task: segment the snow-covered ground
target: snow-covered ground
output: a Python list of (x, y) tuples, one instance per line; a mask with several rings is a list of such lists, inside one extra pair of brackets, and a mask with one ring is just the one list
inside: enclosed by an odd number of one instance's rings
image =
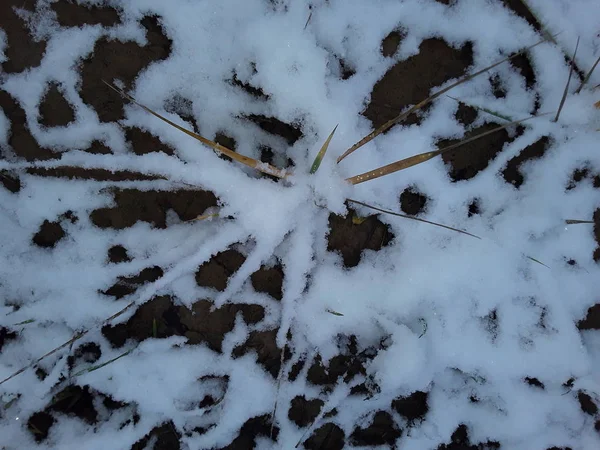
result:
[[(16, 146), (29, 144), (14, 139), (17, 113), (0, 102), (0, 352), (0, 379), (5, 379), (81, 332), (81, 338), (0, 385), (0, 448), (129, 448), (138, 441), (139, 447), (197, 449), (230, 448), (335, 448), (376, 445), (406, 449), (462, 448), (545, 449), (549, 448), (600, 449), (600, 330), (580, 325), (600, 298), (600, 270), (594, 234), (600, 223), (565, 224), (566, 219), (592, 221), (600, 202), (600, 122), (599, 67), (580, 93), (581, 76), (575, 71), (559, 121), (553, 121), (565, 87), (577, 38), (581, 39), (574, 63), (587, 73), (600, 55), (600, 3), (596, 0), (527, 0), (543, 27), (540, 33), (499, 0), (323, 0), (305, 1), (271, 0), (78, 0), (83, 6), (115, 8), (120, 19), (112, 24), (62, 25), (53, 0), (39, 0), (36, 6), (17, 10), (36, 41), (47, 42), (41, 64), (23, 71), (0, 71), (0, 94), (7, 95), (25, 112), (25, 124), (40, 147), (54, 152), (54, 158), (23, 157)], [(434, 102), (417, 125), (397, 125), (337, 164), (335, 159), (374, 128), (362, 113), (370, 103), (373, 87), (392, 67), (417, 55), (424, 39), (440, 38), (456, 49), (472, 43), (472, 63), (464, 73), (474, 72), (540, 41), (544, 32), (556, 37), (528, 51), (535, 78), (532, 86), (509, 62), (450, 91), (449, 96), (518, 120), (536, 111), (540, 116), (524, 123), (522, 134), (510, 127), (504, 147), (471, 176), (451, 176), (451, 162), (441, 158), (365, 183), (350, 186), (344, 179), (403, 158), (435, 149), (438, 140), (463, 138), (467, 127), (455, 117), (459, 102), (444, 95)], [(219, 155), (130, 102), (123, 117), (103, 118), (102, 106), (82, 98), (83, 73), (99, 42), (131, 43), (134, 52), (153, 47), (145, 20), (153, 15), (171, 43), (170, 54), (127, 76), (128, 55), (112, 59), (95, 75), (124, 88), (134, 99), (179, 124), (210, 139), (224, 132), (237, 143), (236, 152), (258, 160), (264, 145), (274, 150), (272, 164), (282, 168), (290, 158), (289, 179), (276, 182)], [(427, 200), (418, 217), (470, 232), (480, 239), (428, 224), (384, 214), (378, 216), (385, 230), (377, 249), (361, 251), (359, 264), (345, 264), (339, 252), (331, 251), (331, 212), (346, 217), (348, 198), (400, 213), (400, 194), (411, 188)], [(219, 215), (193, 222), (173, 205), (161, 225), (148, 219), (117, 225), (106, 208), (132, 209), (153, 216), (140, 198), (118, 203), (118, 192), (131, 191), (211, 191), (217, 199), (197, 213)], [(199, 269), (230, 248), (241, 258), (222, 290), (203, 282)], [(44, 126), (39, 106), (53, 85), (75, 112), (68, 126)], [(145, 174), (147, 179), (109, 180), (39, 176), (43, 169), (67, 167)], [(136, 127), (155, 136), (173, 152), (133, 152), (124, 130)], [(302, 131), (291, 141), (267, 132), (245, 116), (273, 117)], [(255, 273), (283, 274), (281, 297), (256, 289)], [(317, 174), (308, 174), (316, 153), (336, 124), (340, 124)], [(396, 29), (400, 44), (390, 56), (382, 55), (382, 40)], [(144, 330), (135, 329), (141, 305), (156, 305)], [(11, 35), (0, 30), (0, 62), (9, 62)], [(504, 121), (481, 110), (470, 128)], [(352, 204), (354, 227), (375, 211)], [(523, 182), (508, 183), (504, 171), (512, 163)], [(234, 312), (228, 328), (215, 330), (223, 311)], [(130, 279), (149, 267), (158, 272), (143, 283)], [(120, 96), (107, 88), (102, 91), (108, 109)], [(115, 329), (126, 330), (119, 346), (108, 336)], [(107, 150), (104, 154), (84, 151), (99, 140)], [(127, 289), (120, 295), (106, 295), (119, 280)], [(500, 80), (504, 95), (494, 95), (490, 78)], [(541, 142), (543, 156), (533, 158), (526, 152)], [(109, 262), (107, 254), (126, 250), (119, 263)], [(172, 314), (188, 328), (173, 333)], [(104, 213), (110, 223), (102, 227), (96, 218)], [(241, 86), (262, 90), (254, 96)]]

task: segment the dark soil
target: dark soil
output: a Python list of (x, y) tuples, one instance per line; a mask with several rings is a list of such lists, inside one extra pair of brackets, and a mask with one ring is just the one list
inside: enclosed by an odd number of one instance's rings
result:
[(465, 104), (460, 101), (455, 116), (458, 121), (466, 127), (470, 126), (478, 117), (478, 113), (477, 109), (471, 106)]
[[(432, 89), (451, 79), (461, 77), (473, 61), (472, 44), (466, 44), (460, 49), (454, 49), (440, 39), (429, 39), (422, 42), (418, 54), (395, 64), (373, 88), (369, 105), (363, 113), (373, 124), (373, 128), (377, 128), (395, 117), (406, 108), (428, 98)], [(392, 51), (394, 41), (400, 39), (387, 36), (381, 46), (387, 52)]]
[(160, 179), (154, 176), (128, 171), (117, 171), (113, 172), (102, 169), (87, 169), (79, 167), (67, 166), (60, 166), (53, 168), (30, 168), (26, 170), (28, 174), (44, 177), (50, 177), (74, 179), (79, 179), (103, 181), (134, 181), (155, 180)]
[(502, 173), (505, 180), (509, 183), (518, 188), (524, 183), (524, 177), (520, 170), (521, 166), (528, 161), (540, 158), (544, 155), (550, 144), (550, 139), (544, 136), (534, 143), (528, 146), (524, 149), (516, 156), (509, 160), (505, 168)]
[(409, 187), (402, 192), (400, 196), (400, 205), (401, 209), (405, 214), (412, 215), (417, 215), (425, 211), (428, 198), (424, 195), (419, 192), (413, 187)]
[(0, 171), (0, 183), (9, 191), (13, 193), (19, 192), (21, 188), (21, 181), (17, 176), (13, 175), (6, 171)]
[(247, 340), (243, 345), (234, 349), (232, 353), (233, 357), (239, 357), (249, 352), (255, 352), (256, 354), (258, 363), (262, 365), (268, 373), (277, 379), (281, 364), (281, 353), (282, 349), (277, 346), (276, 341), (277, 329), (263, 331), (252, 331)]
[(67, 361), (70, 371), (77, 365), (83, 363), (92, 364), (99, 360), (102, 354), (100, 346), (93, 342), (80, 345), (73, 353), (74, 354), (68, 356)]
[[(173, 299), (167, 296), (161, 296), (153, 299), (140, 306), (132, 317), (125, 323), (114, 325), (107, 325), (102, 328), (102, 333), (114, 347), (122, 347), (129, 338), (138, 342), (151, 338), (164, 338), (172, 336), (186, 336), (188, 344), (195, 345), (203, 343), (216, 352), (221, 352), (221, 346), (226, 334), (233, 330), (237, 314), (241, 313), (242, 317), (247, 324), (256, 324), (264, 318), (264, 311), (261, 306), (244, 304), (227, 304), (214, 310), (211, 300), (200, 300), (193, 304), (191, 309), (174, 303)], [(266, 331), (264, 334), (252, 335), (240, 352), (241, 355), (250, 348), (255, 349), (259, 352), (259, 361), (271, 366), (272, 362), (271, 352), (278, 350), (274, 344), (274, 338), (270, 341), (271, 336)], [(261, 347), (262, 342), (265, 348)]]
[(118, 277), (116, 283), (102, 293), (106, 295), (114, 297), (118, 300), (135, 292), (140, 287), (147, 283), (154, 282), (163, 276), (163, 270), (157, 266), (144, 268), (139, 274), (128, 277)]
[(128, 256), (126, 248), (120, 245), (112, 246), (108, 251), (108, 260), (114, 264), (131, 261), (131, 258)]
[(92, 5), (86, 6), (80, 5), (71, 0), (61, 0), (51, 5), (57, 16), (59, 24), (64, 27), (79, 27), (85, 25), (93, 25), (98, 24), (107, 27), (115, 26), (121, 22), (118, 12), (111, 8), (105, 7), (100, 7)]
[[(8, 141), (11, 150), (15, 156), (23, 158), (29, 161), (53, 159), (57, 156), (53, 151), (41, 147), (33, 137), (27, 125), (27, 120), (25, 112), (13, 97), (5, 91), (0, 88), (0, 107), (11, 122), (11, 132)], [(0, 11), (0, 22), (3, 16)], [(10, 51), (10, 37), (8, 50)]]
[(545, 385), (538, 379), (533, 377), (525, 377), (524, 380), (528, 385), (544, 390), (545, 389)]
[(148, 132), (136, 127), (127, 127), (125, 130), (125, 136), (127, 141), (130, 145), (134, 153), (138, 155), (142, 155), (155, 152), (161, 152), (170, 155), (174, 155), (175, 152), (173, 148), (165, 144), (157, 137)]
[[(101, 333), (115, 349), (131, 342), (179, 336), (187, 337), (187, 345), (205, 345), (213, 351), (221, 353), (223, 341), (239, 316), (249, 326), (260, 324), (266, 315), (263, 306), (235, 303), (216, 308), (210, 299), (200, 298), (189, 309), (168, 296), (157, 296), (139, 307), (125, 323), (104, 326)], [(147, 67), (170, 56), (173, 43), (161, 25), (161, 17), (144, 17), (140, 22), (146, 31), (147, 45), (101, 38), (91, 54), (80, 63), (80, 96), (104, 122), (121, 121), (126, 101), (100, 81), (120, 81), (128, 91), (136, 78)], [(397, 63), (373, 86), (370, 101), (363, 114), (377, 127), (430, 95), (435, 88), (466, 73), (473, 62), (472, 44), (468, 42), (456, 49), (436, 38), (422, 41), (419, 54)], [(390, 400), (389, 411), (375, 411), (371, 420), (346, 432), (333, 422), (336, 411), (326, 413), (324, 422), (311, 425), (324, 406), (324, 400), (300, 395), (284, 406), (292, 423), (311, 431), (303, 445), (306, 449), (342, 449), (352, 445), (392, 447), (404, 431), (394, 420), (399, 418), (407, 431), (428, 417), (428, 392), (419, 392)], [(167, 213), (172, 209), (181, 221), (190, 221), (218, 203), (214, 194), (203, 190), (147, 191), (132, 189), (113, 189), (114, 205), (92, 211), (89, 219), (99, 228), (125, 229), (141, 221), (160, 229), (167, 227)], [(361, 218), (352, 210), (344, 217), (332, 214), (329, 218), (328, 250), (339, 253), (345, 267), (357, 267), (365, 250), (379, 251), (395, 238), (388, 227), (375, 216)], [(108, 410), (129, 407), (85, 386), (70, 385), (55, 395), (46, 407), (30, 416), (26, 424), (37, 442), (44, 441), (60, 414), (75, 417), (92, 426), (102, 419), (96, 407), (98, 398)], [(352, 395), (368, 397), (378, 388), (366, 377), (366, 365), (377, 353), (376, 348), (359, 352), (351, 338), (348, 347), (325, 364), (319, 355), (308, 367), (308, 382), (328, 393), (340, 379), (347, 382), (364, 376), (365, 381), (352, 390)], [(0, 1), (0, 25), (8, 38), (7, 59), (0, 68), (6, 73), (17, 73), (39, 65), (47, 43), (34, 41), (13, 7), (32, 10), (36, 2), (19, 0)], [(468, 180), (484, 170), (511, 138), (505, 130), (443, 155), (452, 180)], [(29, 162), (57, 158), (59, 154), (38, 144), (29, 131), (25, 111), (11, 95), (0, 89), (0, 108), (12, 123), (8, 149), (2, 149), (2, 157), (13, 156)], [(120, 11), (109, 7), (78, 4), (75, 0), (60, 0), (50, 4), (62, 28), (98, 24), (108, 28), (121, 24)], [(234, 357), (251, 354), (274, 379), (279, 375), (282, 351), (276, 344), (277, 329), (251, 330), (247, 340), (232, 351)], [(195, 280), (201, 286), (224, 291), (230, 278), (246, 260), (242, 254), (232, 248), (217, 254), (197, 269)], [(27, 175), (106, 181), (156, 180), (161, 178), (141, 173), (64, 166), (50, 169), (29, 168)], [(76, 120), (73, 108), (64, 96), (61, 84), (49, 84), (39, 110), (39, 124), (48, 127), (64, 127)], [(163, 269), (153, 265), (132, 276), (118, 276), (102, 293), (121, 300), (162, 276)], [(226, 449), (253, 449), (258, 436), (277, 439), (279, 428), (271, 426), (269, 414), (249, 419)], [(303, 137), (302, 123), (286, 123), (277, 118), (260, 115), (240, 116), (265, 132), (281, 138), (282, 147), (293, 145)], [(123, 127), (128, 147), (136, 155), (159, 152), (175, 156), (175, 150), (151, 133), (136, 127)], [(271, 297), (273, 302), (281, 300), (284, 272), (280, 261), (271, 266), (263, 266), (249, 278), (254, 289)], [(68, 239), (68, 222), (78, 218), (66, 215), (42, 223), (31, 239), (35, 246), (51, 249)], [(544, 137), (510, 160), (501, 175), (517, 188), (528, 180), (521, 170), (525, 162), (542, 157), (550, 142)], [(134, 444), (132, 448), (179, 449), (181, 434), (172, 421), (165, 421)], [(66, 360), (70, 373), (102, 361), (101, 346), (94, 341), (74, 347)], [(498, 442), (472, 443), (466, 425), (461, 425), (440, 449), (500, 449)], [(400, 207), (405, 214), (417, 215), (426, 211), (428, 198), (412, 186), (399, 195)], [(198, 132), (201, 126), (193, 116), (193, 101), (176, 95), (165, 104), (165, 110), (177, 114)], [(536, 75), (528, 55), (512, 59), (511, 68), (522, 75), (528, 89), (535, 89)], [(396, 58), (405, 33), (401, 28), (391, 31), (380, 44), (383, 57)], [(259, 102), (269, 102), (269, 94), (232, 74), (229, 82)], [(103, 257), (109, 264), (121, 264), (133, 260), (124, 245), (115, 244)], [(17, 194), (21, 188), (20, 173), (1, 171), (0, 176), (1, 189)], [(600, 329), (600, 304), (596, 304), (577, 325), (580, 330)], [(455, 118), (468, 129), (477, 118), (478, 110), (459, 102)], [(600, 188), (600, 176), (583, 167), (574, 173), (571, 189), (588, 180)], [(537, 31), (541, 28), (519, 0), (498, 0), (527, 20)], [(584, 413), (596, 416), (598, 407), (590, 396), (582, 391), (574, 393)], [(332, 61), (344, 81), (355, 74), (355, 68), (341, 57), (332, 54)], [(481, 320), (494, 340), (499, 324), (495, 311)], [(234, 151), (238, 143), (223, 129), (213, 139)], [(113, 153), (104, 142), (95, 141), (83, 151), (96, 154)], [(502, 78), (493, 75), (490, 80), (491, 91), (498, 97), (505, 95)], [(8, 328), (0, 328), (0, 349), (19, 335)], [(600, 262), (600, 209), (595, 213), (596, 260)], [(306, 357), (301, 357), (286, 377), (296, 380), (306, 363)], [(261, 161), (272, 163), (279, 150), (263, 147)], [(474, 198), (465, 214), (472, 216), (481, 213), (480, 201)], [(544, 384), (535, 377), (522, 379), (533, 389), (545, 389)], [(208, 396), (200, 401), (202, 407), (216, 405), (220, 400)], [(469, 133), (481, 132), (498, 125), (485, 125)], [(452, 8), (456, 0), (435, 0)], [(41, 380), (48, 375), (40, 367), (35, 371)], [(419, 117), (412, 116), (406, 123), (419, 123)], [(134, 413), (128, 421), (138, 422)]]
[(136, 222), (141, 221), (149, 223), (158, 228), (165, 228), (167, 211), (173, 209), (182, 221), (192, 220), (202, 214), (206, 209), (217, 205), (217, 199), (211, 192), (198, 190), (158, 191), (141, 191), (134, 189), (125, 189), (121, 190), (115, 189), (114, 196), (115, 206), (103, 208), (92, 211), (90, 217), (95, 226), (102, 228), (108, 228), (121, 229), (133, 226)]
[(66, 234), (64, 230), (59, 222), (50, 222), (47, 220), (45, 220), (40, 227), (39, 231), (34, 235), (32, 240), (35, 245), (46, 248), (53, 248), (57, 242), (64, 238)]
[(345, 433), (340, 427), (333, 423), (329, 422), (316, 429), (310, 437), (303, 444), (305, 449), (310, 450), (342, 450), (345, 446)]
[(334, 214), (331, 214), (329, 218), (328, 251), (335, 251), (341, 254), (344, 266), (347, 267), (354, 267), (359, 264), (362, 252), (367, 249), (376, 251), (389, 244), (393, 240), (394, 236), (389, 227), (383, 223), (375, 216), (370, 216), (366, 218), (357, 218), (355, 211), (350, 209), (348, 213), (345, 217)]
[(181, 449), (180, 441), (181, 435), (177, 430), (172, 422), (168, 422), (154, 428), (150, 432), (131, 447), (131, 450), (144, 450), (150, 448), (148, 445), (153, 441), (152, 450), (177, 450)]
[(364, 428), (357, 427), (352, 433), (350, 437), (351, 443), (356, 446), (364, 446), (393, 445), (402, 434), (402, 430), (400, 430), (389, 413), (385, 411), (378, 411), (374, 416), (372, 422), (368, 427)]
[(405, 36), (405, 32), (394, 30), (384, 38), (383, 42), (382, 40), (381, 51), (382, 55), (386, 57), (390, 57), (394, 56), (398, 49), (402, 41)]
[[(95, 400), (100, 400), (104, 406), (110, 410), (120, 409), (129, 406), (128, 404), (114, 401), (113, 399), (101, 393), (95, 391), (88, 386), (68, 385), (57, 393), (43, 410), (36, 412), (30, 416), (27, 422), (27, 427), (37, 442), (41, 442), (47, 438), (49, 433), (50, 429), (60, 415), (65, 415), (77, 418), (92, 426), (96, 425), (100, 419), (98, 412), (94, 404)], [(127, 420), (137, 422), (137, 421), (134, 413), (132, 418)], [(86, 347), (81, 345), (80, 349)]]
[(221, 450), (234, 450), (251, 449), (255, 448), (256, 442), (256, 438), (260, 436), (276, 440), (279, 433), (279, 429), (277, 426), (271, 427), (271, 421), (269, 415), (264, 415), (249, 419), (242, 427), (237, 437), (228, 445), (222, 448)]
[(260, 115), (249, 115), (244, 117), (251, 121), (260, 127), (260, 128), (268, 133), (281, 137), (286, 140), (287, 144), (291, 146), (292, 145), (303, 136), (301, 129), (299, 126), (294, 125), (283, 122), (277, 118)]
[(305, 427), (313, 423), (320, 412), (324, 404), (323, 400), (315, 399), (307, 400), (305, 396), (297, 396), (291, 401), (288, 413), (288, 418), (300, 427)]
[(214, 256), (206, 263), (202, 264), (196, 273), (196, 281), (198, 285), (205, 287), (210, 287), (220, 291), (224, 291), (227, 285), (228, 280), (241, 266), (244, 262), (245, 258), (242, 254), (235, 250), (230, 249), (219, 253)]
[(81, 73), (82, 79), (80, 95), (84, 102), (94, 108), (102, 122), (113, 122), (123, 118), (123, 106), (125, 100), (103, 83), (102, 79), (112, 82), (116, 80), (123, 82), (126, 91), (130, 89), (135, 78), (141, 71), (153, 62), (165, 59), (171, 54), (172, 41), (164, 34), (157, 17), (146, 17), (140, 22), (146, 30), (147, 46), (141, 47), (133, 42), (123, 42), (104, 38), (98, 41), (91, 56), (82, 62)]
[(21, 72), (26, 69), (39, 66), (44, 52), (46, 48), (46, 42), (38, 42), (33, 40), (25, 23), (16, 13), (15, 8), (22, 8), (33, 12), (34, 2), (24, 2), (21, 0), (3, 0), (0, 4), (0, 26), (7, 35), (8, 46), (5, 52), (7, 59), (1, 66), (2, 70), (7, 73), (12, 73)]
[(438, 450), (493, 450), (500, 449), (501, 447), (499, 442), (492, 441), (488, 441), (484, 443), (472, 444), (468, 435), (468, 429), (465, 424), (461, 424), (452, 435), (448, 444), (443, 444), (438, 447)]
[[(450, 178), (454, 181), (467, 180), (474, 177), (488, 166), (490, 161), (494, 159), (502, 150), (505, 144), (511, 141), (509, 133), (504, 129), (463, 145), (454, 150), (442, 154), (442, 158), (448, 167)], [(465, 135), (464, 139), (486, 132), (497, 127), (497, 124), (486, 124), (470, 131)], [(445, 140), (437, 143), (439, 149), (455, 144), (461, 140)]]
[(56, 84), (51, 84), (49, 90), (47, 91), (40, 104), (40, 123), (47, 127), (53, 127), (66, 126), (75, 120), (74, 110), (64, 97), (59, 88)]
[(423, 420), (429, 409), (427, 401), (428, 399), (428, 392), (417, 391), (406, 397), (401, 397), (392, 401), (391, 406), (396, 412), (402, 416), (411, 424), (412, 424), (419, 420)]
[(600, 330), (600, 303), (598, 303), (588, 309), (586, 317), (577, 324), (578, 330)]
[(283, 268), (279, 263), (278, 265), (271, 267), (262, 266), (259, 270), (251, 275), (251, 282), (253, 287), (256, 291), (265, 293), (277, 300), (282, 300), (282, 292), (284, 275)]
[(6, 343), (11, 341), (17, 338), (17, 333), (14, 332), (5, 327), (0, 327), (0, 351), (1, 353), (3, 347)]
[(579, 391), (577, 395), (581, 410), (585, 413), (594, 416), (598, 413), (598, 407), (589, 395), (585, 392)]

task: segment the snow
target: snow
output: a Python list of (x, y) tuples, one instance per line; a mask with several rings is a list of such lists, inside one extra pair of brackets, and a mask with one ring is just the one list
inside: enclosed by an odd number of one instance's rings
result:
[[(394, 64), (418, 53), (422, 40), (439, 36), (455, 48), (473, 42), (473, 72), (541, 40), (538, 33), (499, 1), (459, 0), (450, 8), (434, 0), (341, 0), (298, 2), (256, 0), (208, 2), (141, 0), (135, 2), (79, 1), (81, 5), (118, 5), (121, 25), (60, 28), (48, 0), (39, 0), (36, 13), (20, 12), (32, 24), (34, 37), (48, 41), (41, 65), (16, 74), (0, 73), (0, 88), (10, 94), (26, 113), (27, 126), (40, 146), (60, 152), (59, 159), (30, 162), (15, 157), (9, 144), (14, 129), (9, 112), (0, 110), (0, 174), (18, 173), (22, 188), (14, 194), (0, 185), (0, 326), (18, 334), (0, 348), (0, 379), (6, 378), (83, 330), (90, 330), (81, 341), (48, 357), (37, 365), (49, 375), (41, 381), (32, 368), (0, 385), (0, 401), (11, 404), (0, 411), (0, 448), (89, 448), (128, 448), (162, 423), (172, 421), (184, 448), (218, 448), (229, 445), (249, 418), (274, 414), (277, 443), (263, 435), (257, 441), (259, 448), (288, 448), (307, 439), (315, 428), (333, 420), (349, 437), (357, 425), (367, 426), (375, 410), (390, 410), (391, 400), (419, 391), (428, 392), (428, 413), (398, 440), (405, 449), (435, 448), (445, 443), (460, 424), (467, 425), (472, 443), (497, 441), (506, 449), (600, 448), (593, 417), (581, 410), (576, 393), (585, 392), (600, 405), (600, 331), (578, 331), (576, 324), (598, 300), (600, 269), (592, 255), (597, 246), (591, 224), (565, 225), (565, 219), (591, 220), (600, 202), (600, 193), (589, 178), (567, 191), (573, 171), (587, 167), (591, 175), (600, 173), (599, 141), (600, 111), (593, 105), (600, 100), (600, 67), (584, 90), (575, 95), (580, 79), (575, 75), (558, 122), (553, 122), (570, 68), (565, 60), (581, 37), (576, 63), (586, 73), (600, 54), (600, 4), (593, 0), (528, 0), (528, 4), (559, 44), (546, 42), (529, 51), (536, 78), (535, 92), (508, 63), (492, 70), (503, 78), (506, 97), (494, 98), (485, 74), (449, 92), (468, 103), (518, 118), (528, 117), (538, 99), (541, 113), (553, 113), (526, 122), (524, 134), (513, 139), (474, 179), (452, 182), (441, 158), (353, 187), (343, 179), (412, 155), (434, 150), (437, 139), (461, 138), (467, 130), (454, 118), (458, 102), (445, 96), (435, 101), (420, 125), (397, 125), (336, 165), (335, 159), (373, 129), (362, 114), (374, 85)], [(257, 172), (219, 157), (216, 153), (130, 103), (121, 122), (102, 123), (95, 110), (80, 98), (81, 64), (101, 37), (147, 45), (141, 18), (154, 14), (172, 43), (172, 55), (141, 70), (128, 94), (188, 130), (193, 125), (164, 107), (176, 95), (192, 100), (191, 115), (207, 139), (226, 129), (244, 156), (259, 158), (261, 144), (275, 149), (274, 166), (292, 159), (291, 176), (279, 183), (257, 176)], [(133, 305), (110, 324), (125, 323), (139, 306), (159, 295), (169, 295), (186, 307), (208, 297), (216, 308), (235, 303), (263, 305), (266, 318), (250, 325), (238, 314), (219, 354), (204, 344), (186, 345), (186, 337), (151, 338), (114, 349), (100, 331), (106, 319), (129, 305)], [(481, 239), (389, 215), (378, 216), (395, 236), (381, 251), (365, 250), (357, 267), (343, 267), (341, 255), (327, 250), (328, 214), (347, 214), (347, 197), (398, 212), (400, 192), (412, 185), (430, 199), (421, 218), (465, 230)], [(125, 229), (99, 228), (88, 217), (93, 210), (115, 206), (111, 189), (167, 190), (195, 187), (215, 193), (219, 217), (187, 223), (171, 213), (163, 230), (141, 221)], [(69, 384), (84, 386), (131, 407), (109, 411), (96, 400), (101, 419), (95, 426), (60, 412), (47, 439), (37, 445), (26, 424), (31, 415), (47, 407), (56, 393)], [(364, 361), (364, 373), (326, 389), (306, 381), (308, 368), (319, 354), (324, 365), (343, 352), (347, 337), (355, 335), (359, 352), (377, 347), (376, 355)], [(203, 263), (236, 244), (247, 257), (221, 293), (195, 284), (194, 274)], [(161, 176), (165, 180), (116, 182), (37, 177), (26, 170), (67, 166)], [(276, 347), (292, 352), (275, 379), (258, 361), (260, 350), (232, 356), (252, 333), (277, 329)], [(48, 128), (39, 124), (39, 106), (50, 83), (56, 83), (75, 112), (75, 121), (64, 127)], [(175, 149), (174, 157), (161, 153), (138, 155), (129, 152), (122, 127), (140, 127)], [(551, 139), (545, 155), (519, 166), (525, 180), (519, 189), (504, 181), (501, 173), (511, 159), (546, 135)], [(285, 275), (281, 303), (255, 291), (249, 278), (262, 267), (280, 262)], [(164, 275), (119, 301), (102, 294), (120, 277), (132, 276), (151, 266), (160, 266)], [(103, 353), (97, 365), (132, 351), (102, 368), (71, 378), (69, 374), (91, 367), (80, 360), (70, 373), (67, 358), (83, 342), (98, 342)], [(307, 432), (288, 417), (289, 402), (298, 395), (321, 399), (325, 405)], [(241, 118), (251, 114), (273, 117), (302, 129), (303, 136), (291, 145)], [(59, 221), (67, 236), (48, 249), (31, 243), (43, 221)], [(380, 52), (381, 40), (394, 29), (407, 32), (394, 56), (386, 58)], [(309, 175), (312, 160), (336, 124), (340, 124), (317, 174)], [(234, 72), (240, 81), (262, 89), (269, 100), (259, 100), (228, 83)], [(109, 265), (105, 255), (115, 244), (126, 247), (131, 261)], [(114, 154), (102, 155), (83, 152), (95, 139), (104, 142)], [(349, 392), (363, 382), (378, 387), (366, 400)], [(341, 58), (357, 74), (340, 80), (336, 58)], [(12, 42), (0, 28), (0, 64)], [(295, 381), (288, 378), (289, 370), (301, 359), (308, 360)], [(480, 202), (480, 214), (468, 218), (467, 211), (474, 197)], [(474, 126), (500, 120), (481, 112)], [(207, 395), (221, 401), (211, 407), (198, 406)], [(204, 377), (228, 377), (227, 388)], [(545, 389), (527, 385), (525, 377), (539, 379)], [(365, 207), (352, 205), (361, 217), (374, 213)], [(140, 421), (124, 425), (132, 409)], [(334, 407), (339, 413), (332, 420), (322, 417)], [(399, 425), (408, 430), (407, 420), (394, 413)], [(60, 217), (73, 210), (76, 223)]]

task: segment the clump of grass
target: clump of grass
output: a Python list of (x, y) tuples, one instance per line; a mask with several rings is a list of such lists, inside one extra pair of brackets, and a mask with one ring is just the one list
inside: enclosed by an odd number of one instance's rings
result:
[[(285, 170), (239, 154), (221, 145), (184, 128), (136, 101), (134, 98), (115, 86), (103, 80), (105, 84), (115, 91), (143, 109), (166, 123), (206, 145), (216, 151), (225, 155), (238, 162), (268, 175), (283, 179), (288, 177), (289, 173)], [(351, 184), (357, 184), (384, 176), (425, 162), (448, 151), (510, 126), (523, 122), (532, 117), (510, 122), (494, 129), (464, 140), (456, 144), (434, 151), (412, 156), (383, 167), (346, 179)], [(453, 88), (468, 81), (546, 41), (545, 39), (472, 74), (466, 76), (437, 92), (386, 123), (353, 146), (337, 159), (338, 163), (350, 154), (407, 117), (412, 113), (430, 103)], [(92, 328), (75, 333), (72, 338), (0, 381), (0, 385), (12, 379), (43, 360), (61, 350), (72, 345), (93, 329)], [(385, 213), (429, 224), (480, 239), (480, 237), (465, 231), (423, 219), (398, 213), (354, 200), (347, 201)], [(336, 126), (324, 143), (310, 169), (310, 173), (314, 173), (318, 170), (336, 130)], [(107, 325), (133, 307), (136, 303), (132, 301), (123, 308), (101, 322), (99, 326)], [(132, 350), (102, 364), (85, 369), (92, 372), (129, 354)], [(218, 213), (208, 213), (195, 219), (200, 220), (218, 216)], [(326, 311), (334, 315), (342, 315), (334, 311)], [(157, 332), (153, 323), (153, 336)], [(533, 261), (544, 264), (528, 256)]]

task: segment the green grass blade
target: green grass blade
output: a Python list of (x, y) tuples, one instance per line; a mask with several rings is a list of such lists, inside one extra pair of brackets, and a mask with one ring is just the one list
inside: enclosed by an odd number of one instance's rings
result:
[(550, 269), (550, 267), (542, 262), (530, 256), (525, 255), (527, 256), (526, 257), (532, 261), (533, 261), (549, 269)]
[(478, 236), (465, 231), (438, 223), (419, 218), (416, 217), (398, 213), (380, 208), (358, 201), (351, 199), (347, 199), (348, 202), (354, 203), (380, 212), (400, 217), (425, 223), (436, 226), (453, 231), (470, 236), (477, 239), (482, 239)]
[(310, 170), (310, 174), (316, 173), (328, 149), (331, 140), (338, 126), (337, 124), (333, 130), (328, 137), (315, 158)]
[(37, 320), (33, 319), (29, 319), (18, 323), (15, 323), (13, 326), (25, 325), (31, 323), (33, 323)]

